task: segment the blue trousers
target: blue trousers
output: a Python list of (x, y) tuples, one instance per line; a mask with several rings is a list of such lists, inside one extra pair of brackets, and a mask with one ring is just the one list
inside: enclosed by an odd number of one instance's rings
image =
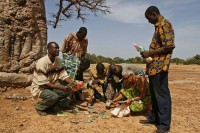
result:
[(149, 76), (149, 81), (151, 97), (152, 105), (152, 111), (148, 118), (149, 121), (155, 123), (157, 126), (157, 128), (165, 130), (170, 130), (171, 118), (171, 97), (168, 85), (168, 72), (165, 72), (163, 71), (153, 76)]

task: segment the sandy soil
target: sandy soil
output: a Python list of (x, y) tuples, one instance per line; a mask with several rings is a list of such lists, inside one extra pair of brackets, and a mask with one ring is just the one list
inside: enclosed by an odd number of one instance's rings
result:
[[(116, 133), (151, 133), (156, 129), (154, 125), (144, 125), (138, 122), (141, 120), (145, 120), (145, 116), (142, 114), (133, 114), (132, 116), (121, 118), (117, 118), (111, 117), (106, 119), (101, 116), (98, 116), (98, 114), (87, 114), (83, 111), (79, 111), (79, 114), (68, 113), (68, 116), (60, 116), (54, 115), (40, 116), (36, 113), (34, 109), (34, 105), (37, 101), (30, 98), (26, 100), (21, 100), (5, 99), (5, 96), (11, 95), (30, 96), (28, 89), (22, 88), (15, 88), (17, 89), (7, 88), (5, 91), (4, 88), (0, 88), (0, 133), (52, 133), (57, 132), (62, 133), (66, 132), (89, 133), (100, 133), (104, 132), (105, 133), (109, 132)], [(200, 95), (199, 91), (200, 87), (200, 66), (194, 65), (173, 65), (172, 63), (169, 75), (169, 79), (172, 98), (172, 120), (171, 133), (200, 133), (200, 126)], [(94, 105), (94, 109), (89, 109), (92, 110), (104, 109), (104, 104), (100, 102), (95, 104)], [(110, 115), (110, 110), (106, 110), (106, 114)], [(92, 120), (89, 124), (88, 120)], [(145, 65), (140, 65), (143, 67)]]

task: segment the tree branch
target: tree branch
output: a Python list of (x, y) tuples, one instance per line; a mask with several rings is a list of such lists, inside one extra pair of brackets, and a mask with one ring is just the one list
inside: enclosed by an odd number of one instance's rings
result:
[(59, 5), (59, 9), (56, 16), (54, 17), (56, 18), (53, 28), (57, 28), (56, 27), (60, 19), (61, 12), (63, 7), (63, 0), (60, 0)]
[[(90, 11), (91, 12), (95, 15), (99, 12), (106, 15), (106, 14), (111, 13), (110, 10), (110, 6), (109, 8), (106, 4), (106, 0), (60, 0), (58, 5), (59, 7), (57, 14), (53, 14), (52, 17), (55, 18), (55, 21), (50, 20), (50, 21), (47, 22), (51, 25), (53, 24), (53, 28), (56, 28), (58, 23), (63, 20), (69, 20), (72, 16), (76, 16), (77, 19), (81, 19), (84, 23), (85, 22), (87, 15), (87, 14), (81, 12), (86, 12)], [(67, 19), (64, 19), (65, 18)]]

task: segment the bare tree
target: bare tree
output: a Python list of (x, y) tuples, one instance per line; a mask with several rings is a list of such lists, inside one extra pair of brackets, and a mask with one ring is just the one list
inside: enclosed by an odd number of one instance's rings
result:
[(55, 15), (55, 13), (52, 13), (51, 16), (55, 19), (53, 20), (48, 21), (49, 24), (53, 26), (53, 28), (57, 28), (58, 22), (65, 20), (64, 21), (68, 20), (74, 16), (76, 16), (77, 19), (81, 19), (84, 23), (88, 14), (87, 13), (87, 12), (91, 12), (95, 15), (97, 15), (98, 12), (105, 14), (111, 13), (109, 9), (110, 7), (106, 5), (106, 0), (59, 0), (59, 3), (57, 3), (58, 11)]

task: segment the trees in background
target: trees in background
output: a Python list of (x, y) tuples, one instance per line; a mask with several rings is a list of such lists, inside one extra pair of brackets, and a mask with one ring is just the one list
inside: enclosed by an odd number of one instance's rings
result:
[(144, 59), (140, 57), (130, 58), (126, 60), (122, 58), (118, 57), (115, 57), (113, 58), (101, 56), (102, 55), (97, 56), (94, 54), (87, 53), (85, 57), (85, 58), (90, 60), (92, 64), (102, 62), (104, 62), (112, 64), (128, 63), (135, 63), (140, 64), (145, 63), (145, 60)]
[[(104, 62), (112, 64), (128, 63), (141, 64), (142, 64), (146, 63), (145, 59), (142, 58), (137, 56), (133, 58), (129, 58), (125, 60), (125, 59), (119, 57), (115, 57), (113, 58), (101, 56), (102, 55), (97, 56), (94, 54), (87, 53), (85, 57), (86, 58), (90, 60), (92, 64), (102, 62)], [(171, 63), (182, 64), (187, 65), (192, 64), (196, 64), (200, 65), (200, 55), (195, 55), (194, 57), (187, 59), (186, 60), (182, 59), (176, 57), (171, 59)]]
[(200, 55), (196, 54), (198, 55), (196, 55), (193, 57), (186, 60), (183, 64), (187, 65), (192, 64), (196, 64), (200, 65)]
[(178, 64), (182, 64), (186, 61), (183, 59), (178, 58), (175, 58), (171, 59), (171, 61), (172, 63), (176, 63), (178, 66)]

